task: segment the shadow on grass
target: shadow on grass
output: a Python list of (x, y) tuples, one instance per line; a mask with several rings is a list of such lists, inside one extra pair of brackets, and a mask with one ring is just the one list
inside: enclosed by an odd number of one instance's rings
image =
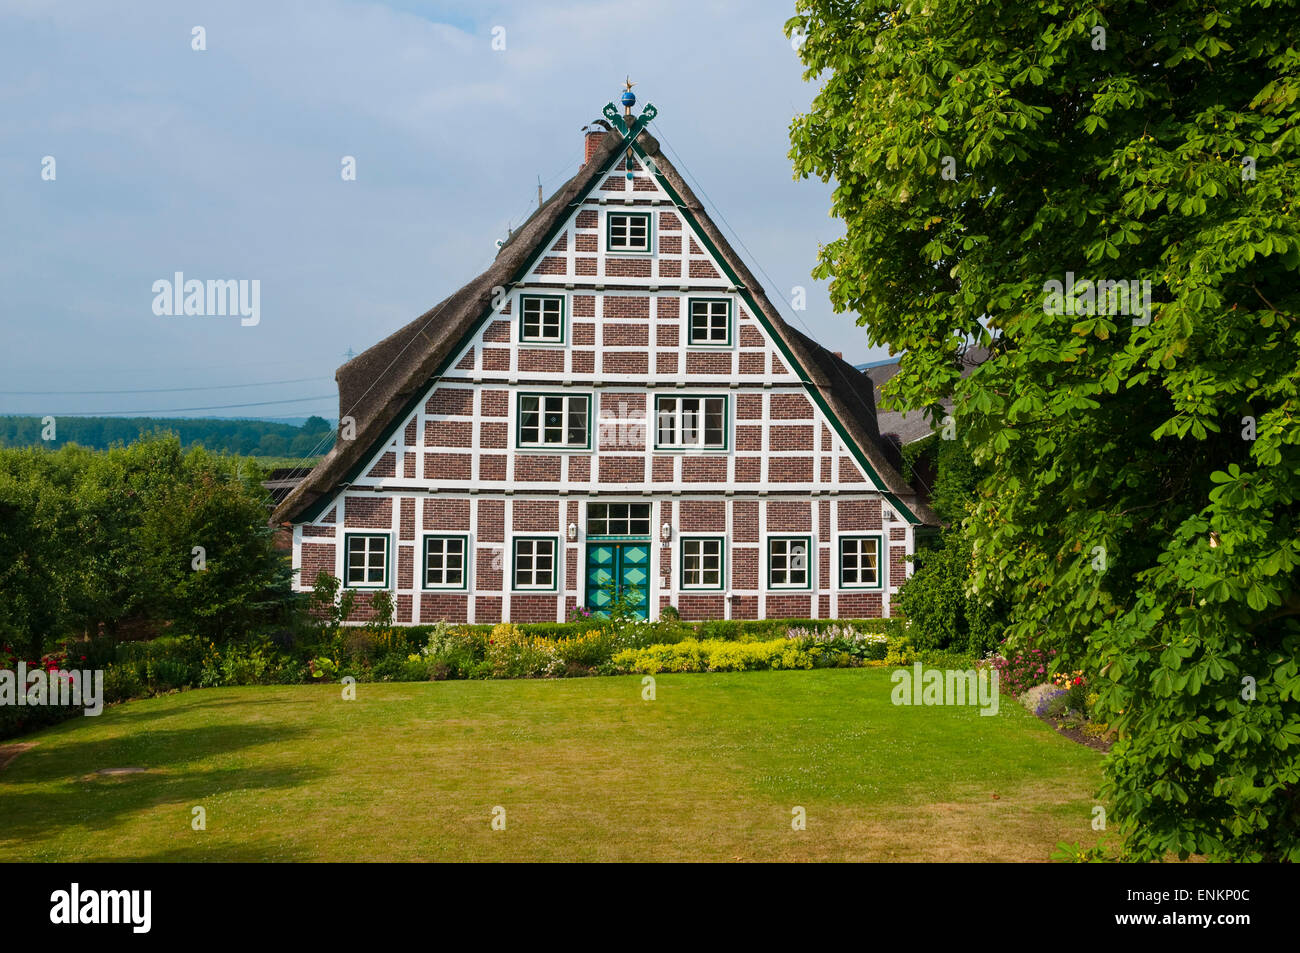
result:
[(91, 831), (108, 831), (120, 826), (125, 820), (142, 811), (167, 806), (176, 813), (176, 834), (189, 834), (193, 806), (206, 806), (211, 816), (213, 801), (235, 792), (267, 792), (297, 788), (320, 776), (318, 772), (295, 767), (269, 767), (256, 769), (221, 769), (187, 773), (177, 776), (141, 774), (122, 777), (76, 780), (53, 791), (47, 788), (39, 792), (0, 791), (0, 816), (5, 820), (0, 836), (0, 855), (10, 851), (21, 851), (25, 841), (45, 842), (53, 828), (81, 827)]
[[(66, 738), (31, 749), (7, 769), (0, 783), (0, 851), (30, 837), (44, 839), (52, 827), (82, 825), (98, 830), (111, 828), (133, 813), (167, 803), (178, 803), (178, 824), (188, 828), (189, 808), (230, 792), (298, 787), (320, 774), (300, 764), (251, 768), (191, 767), (193, 762), (228, 755), (261, 745), (301, 739), (306, 730), (278, 725), (221, 724), (184, 729), (146, 731), (121, 737), (75, 740)], [(102, 769), (128, 767), (146, 768), (144, 773), (113, 777), (94, 774)], [(21, 790), (28, 785), (37, 786), (40, 790)]]
[(305, 729), (280, 725), (223, 723), (180, 729), (147, 729), (129, 734), (79, 740), (63, 735), (41, 740), (12, 764), (0, 779), (0, 793), (8, 785), (76, 780), (105, 768), (140, 767), (153, 771), (166, 771), (178, 766), (243, 749), (299, 738), (307, 733)]
[[(196, 711), (246, 707), (254, 696), (259, 706), (303, 705), (311, 696), (288, 694), (273, 698), (270, 693), (286, 688), (319, 687), (338, 687), (333, 683), (323, 686), (318, 683), (309, 683), (305, 685), (268, 685), (214, 688), (191, 688), (180, 692), (106, 706), (104, 717), (130, 719), (134, 724), (187, 715)], [(165, 700), (183, 696), (184, 705), (166, 705)], [(78, 722), (75, 718), (71, 723), (62, 723), (56, 727), (65, 728)], [(149, 704), (162, 701), (165, 704)]]

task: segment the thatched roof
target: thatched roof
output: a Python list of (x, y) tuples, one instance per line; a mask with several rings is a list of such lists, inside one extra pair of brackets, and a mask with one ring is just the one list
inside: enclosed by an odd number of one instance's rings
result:
[[(509, 238), (488, 270), (437, 305), (338, 369), (340, 418), (351, 416), (356, 424), (356, 439), (336, 442), (335, 447), (277, 507), (272, 519), (280, 522), (297, 521), (353, 477), (430, 384), (441, 366), (491, 311), (492, 289), (518, 281), (547, 246), (547, 242), (604, 174), (625, 143), (621, 135), (610, 132), (588, 162)], [(713, 248), (784, 346), (822, 400), (836, 416), (893, 501), (924, 523), (938, 523), (938, 517), (898, 473), (895, 447), (880, 439), (870, 379), (784, 322), (763, 291), (761, 285), (719, 231), (695, 195), (647, 132), (641, 131), (636, 144), (651, 159), (682, 212)]]

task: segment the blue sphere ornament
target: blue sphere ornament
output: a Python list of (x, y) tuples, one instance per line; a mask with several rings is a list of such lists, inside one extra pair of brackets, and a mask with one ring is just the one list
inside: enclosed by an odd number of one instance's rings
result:
[(636, 104), (636, 97), (629, 89), (621, 95), (621, 104), (627, 109), (629, 109)]

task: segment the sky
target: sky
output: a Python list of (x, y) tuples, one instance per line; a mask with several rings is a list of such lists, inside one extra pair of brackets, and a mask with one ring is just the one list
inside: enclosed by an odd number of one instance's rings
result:
[[(792, 177), (787, 129), (815, 94), (782, 27), (793, 2), (542, 2), (506, 3), (334, 0), (131, 0), (0, 0), (0, 414), (300, 417), (338, 413), (333, 371), (346, 360), (410, 321), (491, 265), (497, 242), (535, 210), (539, 176), (547, 197), (575, 172), (582, 161), (582, 132), (632, 77), (639, 102), (660, 110), (650, 129), (792, 324), (854, 363), (884, 357), (850, 316), (832, 313), (825, 285), (810, 278), (819, 247), (843, 232), (829, 213), (831, 185)], [(156, 314), (154, 283), (179, 273), (189, 278), (259, 281), (259, 318)], [(807, 289), (807, 309), (796, 313), (786, 305), (796, 285)], [(355, 180), (341, 175), (345, 155), (355, 159)]]

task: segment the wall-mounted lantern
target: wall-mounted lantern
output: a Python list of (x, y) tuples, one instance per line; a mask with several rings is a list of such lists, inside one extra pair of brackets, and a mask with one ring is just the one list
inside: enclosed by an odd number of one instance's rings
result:
[(578, 528), (576, 523), (571, 522), (568, 526), (568, 540), (573, 541), (577, 540)]
[(671, 538), (672, 529), (670, 522), (663, 522), (660, 533), (662, 542), (667, 543)]

